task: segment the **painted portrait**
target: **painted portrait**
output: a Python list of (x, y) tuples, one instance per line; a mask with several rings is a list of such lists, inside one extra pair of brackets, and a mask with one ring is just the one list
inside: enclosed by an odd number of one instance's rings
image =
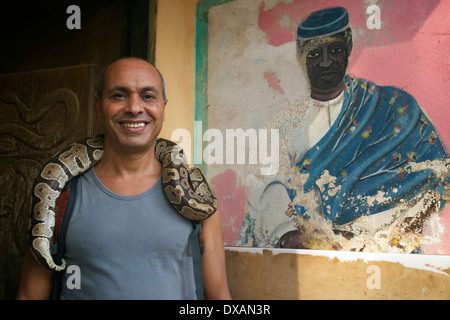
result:
[(449, 5), (443, 1), (382, 1), (235, 0), (231, 1), (202, 1), (197, 7), (197, 67), (196, 120), (202, 125), (194, 139), (202, 139), (204, 144), (193, 152), (202, 155), (201, 164), (206, 170), (219, 202), (223, 218), (225, 245), (232, 246), (403, 253), (450, 254), (450, 215), (449, 155), (450, 131), (446, 106), (450, 97), (446, 84), (450, 78), (449, 62), (444, 50), (450, 45), (450, 36), (446, 33)]

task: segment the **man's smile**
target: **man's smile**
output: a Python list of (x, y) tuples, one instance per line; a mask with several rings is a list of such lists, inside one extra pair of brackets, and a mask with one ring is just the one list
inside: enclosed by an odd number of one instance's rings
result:
[(142, 122), (135, 123), (127, 122), (124, 122), (120, 123), (120, 124), (126, 127), (133, 128), (138, 128), (143, 127), (148, 123)]
[(120, 126), (124, 132), (131, 132), (135, 133), (140, 132), (146, 129), (151, 122), (152, 121), (140, 120), (119, 120), (121, 121), (117, 121), (117, 122)]

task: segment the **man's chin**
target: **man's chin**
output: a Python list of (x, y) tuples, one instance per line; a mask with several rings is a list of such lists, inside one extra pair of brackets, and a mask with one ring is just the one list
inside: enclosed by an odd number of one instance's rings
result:
[(110, 141), (111, 148), (121, 150), (122, 152), (133, 153), (140, 153), (150, 151), (154, 151), (155, 139), (152, 140), (151, 138), (138, 135), (128, 135), (125, 137), (120, 137), (117, 139), (113, 139), (109, 140), (106, 136), (106, 140)]

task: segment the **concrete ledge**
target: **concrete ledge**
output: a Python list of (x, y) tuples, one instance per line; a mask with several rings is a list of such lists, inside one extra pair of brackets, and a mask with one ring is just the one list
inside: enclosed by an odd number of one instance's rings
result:
[(334, 251), (306, 250), (274, 249), (235, 247), (226, 247), (227, 273), (231, 293), (234, 299), (266, 299), (270, 300), (285, 299), (450, 299), (450, 256), (377, 253), (369, 253)]

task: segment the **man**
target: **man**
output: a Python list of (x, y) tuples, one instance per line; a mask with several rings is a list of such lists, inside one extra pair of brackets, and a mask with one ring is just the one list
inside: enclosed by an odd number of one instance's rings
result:
[[(71, 274), (64, 274), (61, 299), (196, 299), (192, 257), (189, 251), (188, 239), (192, 229), (191, 223), (172, 208), (163, 192), (160, 179), (162, 167), (154, 154), (156, 139), (162, 128), (167, 101), (162, 77), (157, 69), (146, 61), (135, 58), (124, 58), (114, 62), (104, 72), (96, 102), (98, 114), (102, 121), (105, 137), (104, 153), (100, 162), (80, 177), (76, 202), (66, 238), (66, 260), (68, 265), (76, 265), (80, 271), (80, 288), (68, 288), (66, 284)], [(202, 263), (205, 297), (211, 299), (230, 299), (225, 270), (225, 258), (222, 238), (220, 213), (216, 212), (213, 216), (202, 222), (202, 238), (205, 248), (202, 257)], [(17, 298), (32, 299), (49, 299), (52, 287), (52, 273), (40, 265), (28, 250), (24, 260), (22, 275)]]
[[(400, 218), (400, 213), (393, 211), (405, 203), (410, 203), (409, 209), (423, 198), (428, 191), (436, 192), (424, 210), (425, 219), (420, 222), (422, 231), (425, 222), (433, 215), (427, 209), (437, 210), (443, 193), (447, 156), (431, 122), (412, 96), (398, 88), (379, 86), (372, 82), (345, 75), (352, 46), (352, 38), (347, 11), (342, 6), (315, 11), (298, 26), (297, 50), (299, 61), (304, 67), (310, 83), (310, 99), (305, 110), (297, 109), (297, 113), (305, 112), (299, 121), (303, 126), (304, 134), (289, 137), (291, 145), (286, 148), (292, 172), (285, 173), (284, 177), (266, 185), (261, 199), (273, 197), (263, 214), (272, 217), (271, 224), (256, 226), (259, 217), (247, 217), (247, 229), (243, 236), (244, 240), (285, 247), (302, 248), (363, 250), (365, 244), (361, 240), (357, 248), (351, 243), (346, 248), (335, 235), (359, 218), (372, 217), (380, 218), (379, 227), (387, 221), (388, 227), (394, 227), (393, 220)], [(351, 233), (346, 234), (347, 240), (360, 231), (350, 227)], [(379, 242), (375, 250), (385, 250), (388, 244)], [(286, 127), (292, 112), (280, 117), (284, 119)], [(386, 228), (381, 238), (392, 239)], [(365, 225), (375, 224), (375, 220), (365, 220)], [(318, 242), (312, 239), (323, 235), (323, 239)], [(282, 216), (275, 214), (276, 210), (283, 212)], [(365, 239), (375, 236), (367, 233)], [(295, 131), (302, 125), (296, 124)], [(438, 167), (445, 169), (438, 172)], [(279, 223), (274, 223), (276, 216)]]

